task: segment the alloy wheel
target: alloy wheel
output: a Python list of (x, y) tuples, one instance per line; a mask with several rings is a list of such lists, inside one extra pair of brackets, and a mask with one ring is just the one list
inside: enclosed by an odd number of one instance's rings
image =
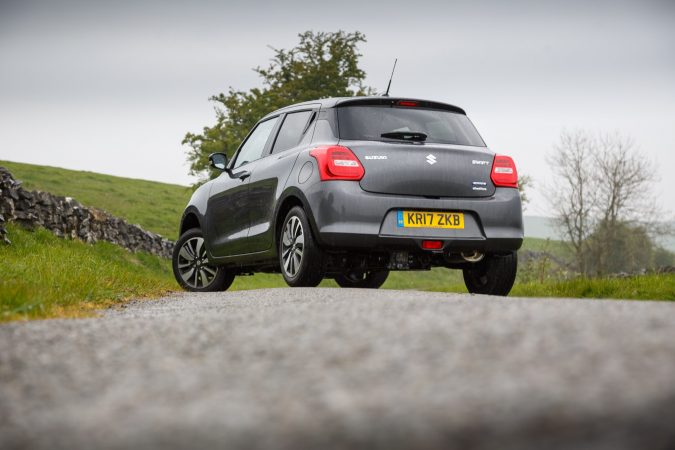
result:
[(304, 250), (304, 232), (302, 224), (300, 220), (297, 216), (292, 216), (286, 223), (283, 231), (281, 248), (283, 265), (283, 269), (289, 277), (295, 277), (300, 269)]
[(208, 262), (203, 237), (194, 237), (184, 242), (178, 254), (178, 258), (177, 265), (179, 273), (184, 282), (193, 288), (204, 288), (210, 285), (216, 277), (219, 268), (208, 265)]

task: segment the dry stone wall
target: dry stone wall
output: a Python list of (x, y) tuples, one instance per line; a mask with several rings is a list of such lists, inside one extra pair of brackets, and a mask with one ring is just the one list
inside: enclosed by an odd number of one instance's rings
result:
[(137, 225), (130, 224), (99, 209), (85, 207), (72, 198), (56, 196), (46, 192), (28, 191), (22, 188), (20, 181), (15, 180), (7, 169), (0, 167), (0, 242), (11, 244), (6, 228), (6, 222), (13, 221), (29, 228), (40, 226), (49, 230), (58, 236), (79, 239), (88, 243), (103, 241), (114, 243), (134, 252), (142, 251), (165, 257), (171, 257), (174, 243), (156, 234), (146, 231)]

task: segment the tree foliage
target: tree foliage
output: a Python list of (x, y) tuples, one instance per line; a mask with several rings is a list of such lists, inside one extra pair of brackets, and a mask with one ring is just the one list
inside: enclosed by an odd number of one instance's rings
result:
[(271, 48), (275, 55), (267, 67), (258, 67), (253, 70), (262, 78), (262, 86), (245, 91), (235, 90), (231, 86), (227, 92), (212, 96), (209, 100), (215, 103), (216, 123), (203, 129), (199, 134), (187, 133), (182, 142), (188, 146), (187, 159), (190, 164), (190, 174), (200, 177), (201, 182), (217, 175), (209, 170), (208, 155), (215, 152), (223, 152), (231, 157), (247, 134), (259, 119), (270, 112), (291, 104), (321, 98), (374, 94), (372, 89), (364, 85), (366, 73), (358, 66), (360, 55), (358, 45), (367, 41), (361, 32), (350, 33), (342, 31), (332, 32), (319, 32), (307, 31), (299, 35), (299, 43), (291, 50)]

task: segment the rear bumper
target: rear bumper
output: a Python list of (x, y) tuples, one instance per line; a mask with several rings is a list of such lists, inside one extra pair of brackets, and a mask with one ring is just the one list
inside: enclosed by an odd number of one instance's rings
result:
[[(512, 188), (498, 188), (492, 197), (476, 198), (450, 198), (432, 199), (420, 197), (370, 193), (362, 190), (358, 183), (347, 181), (318, 182), (305, 191), (311, 214), (312, 225), (317, 239), (324, 248), (338, 250), (421, 250), (421, 241), (429, 239), (444, 241), (443, 252), (478, 250), (484, 252), (514, 251), (521, 247), (523, 239), (523, 227), (521, 201), (518, 191)], [(396, 226), (396, 211), (401, 209), (463, 212), (465, 216), (465, 226), (463, 230), (404, 228)]]

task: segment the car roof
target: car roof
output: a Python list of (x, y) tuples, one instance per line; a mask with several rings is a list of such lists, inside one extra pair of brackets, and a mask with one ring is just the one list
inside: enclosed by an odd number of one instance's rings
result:
[(321, 109), (326, 109), (338, 106), (357, 105), (394, 105), (401, 101), (416, 102), (418, 106), (436, 109), (446, 110), (466, 115), (466, 112), (461, 108), (450, 104), (439, 102), (420, 99), (397, 97), (373, 96), (359, 96), (355, 97), (338, 97), (319, 99), (290, 105), (267, 114), (263, 119), (265, 118), (305, 107), (313, 107), (320, 106)]

